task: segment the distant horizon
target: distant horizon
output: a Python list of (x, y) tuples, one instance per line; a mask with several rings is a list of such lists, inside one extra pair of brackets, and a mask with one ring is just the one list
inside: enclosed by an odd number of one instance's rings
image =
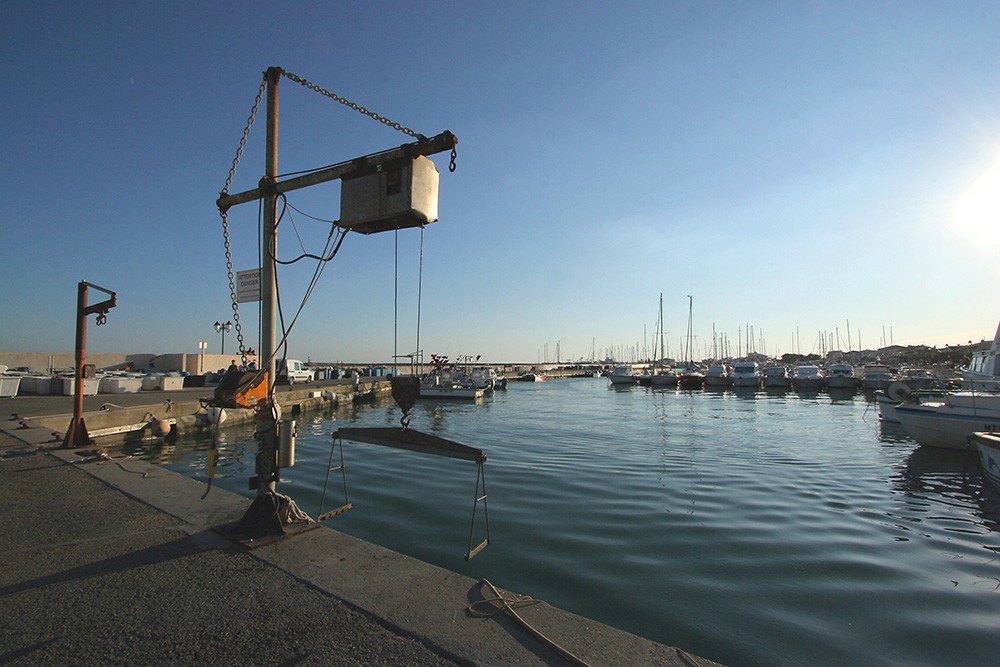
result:
[[(490, 360), (483, 358), (460, 362), (449, 356), (448, 363), (468, 363), (486, 365), (516, 366), (559, 365), (586, 365), (615, 363), (630, 364), (652, 363), (656, 361), (653, 357), (637, 360), (605, 358), (591, 360), (581, 359), (502, 361)], [(826, 354), (862, 355), (879, 354), (889, 350), (919, 348), (942, 350), (947, 349), (961, 350), (967, 348), (971, 351), (982, 346), (988, 349), (993, 340), (984, 338), (980, 341), (936, 346), (920, 344), (895, 344), (877, 348), (866, 348), (862, 350), (828, 350)], [(381, 361), (373, 359), (357, 361), (323, 360), (319, 361), (288, 355), (287, 358), (296, 359), (312, 365), (318, 365), (372, 367), (404, 367), (412, 365), (408, 362)], [(88, 355), (103, 355), (117, 357), (141, 356), (198, 355), (202, 352), (98, 352), (88, 349)], [(75, 356), (74, 351), (32, 351), (28, 350), (12, 351), (0, 351), (0, 361), (7, 355)], [(722, 357), (703, 357), (692, 361), (696, 363), (715, 360), (736, 360), (746, 358), (750, 355), (778, 360), (781, 358), (756, 352), (750, 352), (738, 356), (734, 355)], [(238, 352), (210, 352), (205, 352), (205, 356), (238, 358), (242, 355)], [(805, 357), (816, 355), (817, 353), (793, 353), (787, 352), (783, 354)], [(429, 356), (417, 365), (428, 366), (433, 364)], [(676, 362), (684, 361), (672, 356), (664, 358)]]

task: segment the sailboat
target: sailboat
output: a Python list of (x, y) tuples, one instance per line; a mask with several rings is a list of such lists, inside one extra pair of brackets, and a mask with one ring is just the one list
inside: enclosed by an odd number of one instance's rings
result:
[(663, 361), (665, 358), (664, 333), (663, 310), (663, 296), (661, 291), (659, 298), (659, 313), (657, 326), (659, 334), (659, 351), (649, 378), (649, 385), (656, 387), (672, 387), (677, 385), (678, 379), (676, 374), (669, 368), (663, 367)]
[(703, 388), (706, 376), (697, 370), (692, 359), (693, 352), (692, 348), (693, 336), (693, 303), (692, 296), (688, 294), (689, 302), (689, 313), (687, 329), (687, 339), (685, 347), (685, 364), (683, 372), (679, 374), (677, 378), (678, 386), (683, 389), (699, 389)]

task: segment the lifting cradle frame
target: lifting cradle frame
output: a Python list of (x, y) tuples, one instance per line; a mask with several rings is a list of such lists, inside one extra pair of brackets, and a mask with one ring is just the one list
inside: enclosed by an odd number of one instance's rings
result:
[[(343, 428), (333, 432), (333, 444), (317, 521), (323, 521), (353, 508), (347, 496), (346, 469), (344, 465), (343, 440), (383, 446), (475, 462), (478, 468), (468, 547), (464, 560), (469, 560), (488, 546), (491, 540), (484, 465), (487, 457), (482, 450), (436, 436), (405, 427), (374, 427), (370, 428)], [(345, 505), (323, 512), (329, 475), (333, 470), (340, 470), (344, 481)], [(483, 502), (486, 538), (473, 548), (473, 543), (478, 505)], [(338, 440), (341, 445), (341, 458), (339, 466), (333, 466), (334, 451)]]

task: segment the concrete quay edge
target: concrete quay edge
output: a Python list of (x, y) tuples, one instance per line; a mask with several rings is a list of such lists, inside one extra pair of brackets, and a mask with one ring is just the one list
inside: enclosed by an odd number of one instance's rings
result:
[[(326, 528), (321, 527), (248, 550), (252, 557), (282, 571), (319, 595), (329, 596), (376, 620), (401, 636), (413, 638), (448, 660), (472, 665), (556, 665), (569, 663), (503, 612), (484, 618), (469, 613), (469, 606), (489, 595), (481, 582)], [(79, 450), (48, 450), (44, 455), (66, 462), (133, 500), (179, 520), (188, 527), (187, 534), (211, 532), (229, 540), (229, 527), (244, 514), (251, 500), (214, 487), (204, 500), (205, 483), (136, 459), (82, 462)], [(592, 665), (712, 665), (716, 663), (539, 602), (516, 609), (528, 624), (567, 650)], [(39, 503), (52, 490), (39, 489)], [(237, 609), (225, 613), (248, 613)]]

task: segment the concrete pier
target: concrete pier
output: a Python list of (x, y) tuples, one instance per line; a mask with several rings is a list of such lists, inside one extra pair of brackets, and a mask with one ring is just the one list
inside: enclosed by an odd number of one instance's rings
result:
[[(6, 555), (0, 563), (0, 664), (199, 664), (432, 665), (559, 665), (572, 663), (505, 612), (483, 583), (322, 527), (252, 548), (230, 539), (231, 526), (247, 509), (251, 500), (214, 487), (204, 500), (205, 484), (140, 460), (86, 457), (82, 451), (39, 446), (45, 427), (24, 428), (22, 419), (0, 422), (0, 523)], [(711, 665), (715, 663), (537, 602), (516, 608), (528, 625), (585, 663), (603, 665)]]

